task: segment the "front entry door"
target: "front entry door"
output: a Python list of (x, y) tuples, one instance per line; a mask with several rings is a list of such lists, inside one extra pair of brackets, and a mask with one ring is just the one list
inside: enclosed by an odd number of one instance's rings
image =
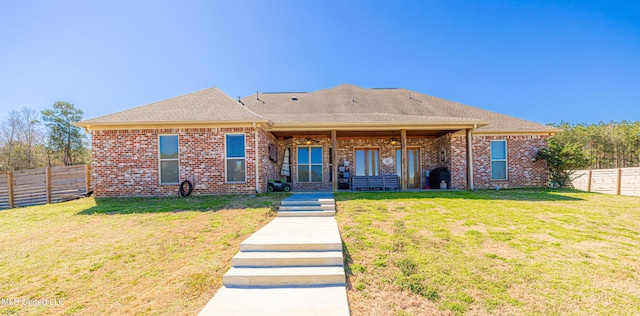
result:
[[(407, 148), (407, 153), (408, 157), (407, 161), (408, 165), (408, 188), (420, 188), (421, 184), (420, 159), (419, 148)], [(396, 151), (396, 174), (402, 179), (401, 163), (402, 161), (402, 152), (399, 148)]]
[(379, 176), (379, 153), (377, 148), (363, 148), (361, 149), (355, 149), (355, 162), (356, 176)]

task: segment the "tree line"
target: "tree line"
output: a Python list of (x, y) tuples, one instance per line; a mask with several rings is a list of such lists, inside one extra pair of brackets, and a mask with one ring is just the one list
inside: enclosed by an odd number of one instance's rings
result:
[(636, 167), (640, 166), (640, 121), (633, 122), (627, 121), (620, 122), (610, 122), (608, 123), (600, 122), (596, 124), (572, 124), (565, 122), (550, 125), (563, 130), (550, 139), (550, 145), (554, 144), (560, 147), (573, 146), (584, 155), (586, 161), (583, 167), (591, 169), (600, 169), (619, 168)]
[(38, 112), (30, 107), (25, 107), (19, 110), (13, 110), (6, 114), (0, 121), (0, 172), (38, 168), (48, 166), (70, 165), (88, 163), (91, 159), (88, 141), (81, 129), (72, 125), (73, 122), (81, 121), (84, 112), (68, 102), (58, 101), (51, 108)]
[(562, 187), (570, 183), (573, 173), (577, 170), (586, 168), (595, 169), (603, 169), (633, 167), (640, 166), (640, 122), (621, 121), (620, 123), (616, 122), (592, 124), (572, 124), (565, 122), (557, 124), (548, 124), (562, 130), (549, 140), (548, 148), (539, 150), (534, 157), (535, 160), (546, 160), (549, 171), (549, 181)]

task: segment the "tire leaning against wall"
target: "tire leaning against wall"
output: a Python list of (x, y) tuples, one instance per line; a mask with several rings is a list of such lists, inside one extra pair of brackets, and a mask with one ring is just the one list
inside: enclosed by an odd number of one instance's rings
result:
[[(193, 184), (188, 180), (186, 180), (181, 183), (178, 192), (179, 190), (179, 194), (183, 197), (187, 197), (190, 196), (193, 190)], [(187, 186), (187, 188), (185, 191), (185, 186)]]

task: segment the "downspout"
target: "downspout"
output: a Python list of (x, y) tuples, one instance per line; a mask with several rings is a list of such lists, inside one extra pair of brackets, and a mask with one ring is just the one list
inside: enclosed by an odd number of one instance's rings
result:
[(259, 150), (258, 131), (256, 122), (253, 122), (254, 134), (254, 139), (255, 161), (255, 187), (256, 193), (260, 193), (260, 187), (259, 166)]

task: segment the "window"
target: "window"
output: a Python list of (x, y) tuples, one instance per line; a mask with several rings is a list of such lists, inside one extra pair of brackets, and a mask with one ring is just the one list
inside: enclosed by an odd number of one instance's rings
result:
[(225, 134), (225, 164), (226, 182), (246, 182), (246, 168), (245, 145), (245, 134)]
[(298, 182), (322, 182), (322, 176), (323, 172), (322, 163), (322, 147), (298, 147), (297, 154), (297, 174)]
[(396, 175), (398, 175), (398, 177), (402, 178), (402, 150), (398, 149), (396, 149), (396, 158), (395, 163)]
[(506, 140), (498, 140), (496, 141), (491, 141), (491, 174), (492, 180), (507, 180), (507, 149)]
[(159, 135), (159, 155), (160, 177), (160, 184), (174, 184), (179, 183), (179, 164), (178, 141), (178, 135)]
[(356, 149), (355, 153), (356, 161), (356, 176), (379, 176), (379, 154), (378, 149), (373, 149)]
[[(408, 188), (420, 188), (421, 182), (421, 174), (420, 157), (419, 148), (407, 148), (408, 180)], [(402, 149), (396, 149), (396, 174), (402, 179)]]

